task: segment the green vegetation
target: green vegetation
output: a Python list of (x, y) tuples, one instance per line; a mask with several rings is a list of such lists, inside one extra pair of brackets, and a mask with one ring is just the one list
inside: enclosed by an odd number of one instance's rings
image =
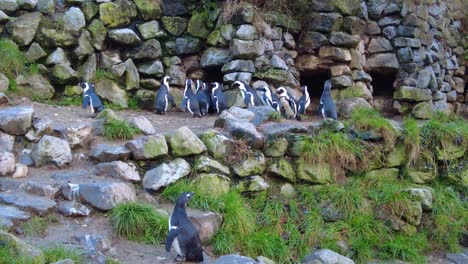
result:
[(20, 256), (14, 251), (10, 245), (0, 245), (0, 263), (5, 264), (40, 264), (38, 262), (24, 256)]
[(268, 120), (271, 121), (275, 122), (279, 122), (283, 121), (284, 118), (283, 117), (279, 112), (273, 111), (274, 112), (270, 112), (270, 114), (268, 116)]
[(98, 81), (104, 78), (108, 79), (112, 79), (115, 78), (114, 75), (106, 70), (102, 69), (97, 69), (96, 72), (95, 76), (95, 80), (93, 81)]
[[(130, 97), (128, 101), (128, 105), (128, 109), (135, 111), (140, 110), (139, 108), (138, 101), (136, 98), (132, 97)], [(123, 107), (123, 106), (112, 103), (113, 102), (104, 101), (104, 104), (106, 108), (113, 110), (123, 110), (127, 109), (127, 108)]]
[(120, 264), (120, 262), (114, 259), (108, 257), (106, 260), (105, 264)]
[(139, 131), (138, 129), (130, 125), (127, 121), (123, 120), (115, 119), (107, 119), (104, 125), (103, 131), (103, 135), (106, 139), (111, 140), (124, 140), (133, 139), (133, 138)]
[(7, 39), (0, 39), (0, 58), (2, 58), (2, 63), (0, 63), (0, 72), (4, 73), (9, 79), (13, 79), (24, 70), (26, 63), (26, 59), (23, 53), (19, 49), (18, 45), (12, 41)]
[(161, 243), (165, 238), (168, 228), (167, 226), (168, 218), (155, 210), (153, 206), (148, 204), (130, 203), (121, 203), (111, 211), (110, 215), (113, 225), (114, 232), (131, 240), (156, 245)]
[(50, 214), (46, 217), (38, 217), (36, 216), (25, 222), (21, 225), (25, 235), (30, 236), (35, 236), (39, 235), (42, 236), (46, 235), (47, 229), (50, 223), (54, 223), (58, 221), (58, 220), (55, 215)]
[(61, 260), (68, 259), (72, 260), (77, 264), (84, 263), (82, 253), (78, 250), (63, 246), (64, 245), (57, 245), (50, 248), (43, 250), (45, 257), (46, 263), (53, 263)]

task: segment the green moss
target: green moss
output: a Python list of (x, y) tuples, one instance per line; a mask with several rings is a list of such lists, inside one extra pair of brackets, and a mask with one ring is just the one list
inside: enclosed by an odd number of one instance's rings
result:
[(49, 224), (58, 221), (56, 217), (52, 215), (50, 215), (46, 217), (34, 217), (29, 220), (26, 222), (24, 222), (21, 226), (26, 236), (42, 236), (46, 235)]
[(56, 246), (49, 248), (48, 248), (43, 251), (45, 257), (46, 263), (53, 263), (61, 260), (68, 259), (73, 260), (75, 264), (79, 264), (84, 263), (83, 254), (79, 251), (75, 249), (68, 248), (62, 245), (56, 245)]
[(23, 53), (19, 49), (18, 45), (12, 41), (8, 39), (0, 39), (0, 58), (2, 58), (2, 63), (0, 63), (0, 72), (4, 73), (9, 79), (14, 79), (18, 75), (23, 72), (26, 64), (26, 59)]
[(271, 112), (270, 113), (268, 116), (268, 121), (279, 122), (283, 121), (284, 120), (283, 116), (278, 112), (275, 111)]

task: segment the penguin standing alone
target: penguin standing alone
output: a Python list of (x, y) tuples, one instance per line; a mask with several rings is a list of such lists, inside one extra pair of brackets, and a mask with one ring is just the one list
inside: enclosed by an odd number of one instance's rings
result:
[(214, 86), (211, 93), (213, 106), (217, 113), (219, 114), (227, 108), (225, 99), (224, 94), (221, 87), (221, 84), (217, 82), (212, 83), (213, 87)]
[(262, 104), (261, 100), (256, 91), (249, 86), (240, 81), (235, 81), (233, 85), (235, 87), (239, 87), (244, 103), (247, 107), (252, 106), (261, 106)]
[(90, 111), (96, 116), (99, 112), (103, 111), (105, 107), (104, 106), (101, 101), (98, 95), (95, 93), (93, 85), (87, 82), (83, 82), (82, 81), (81, 86), (83, 89), (83, 95), (82, 108), (85, 109), (89, 106), (90, 107)]
[(206, 85), (200, 80), (197, 80), (196, 94), (197, 100), (198, 98), (200, 112), (202, 116), (206, 116), (208, 112), (209, 106), (208, 97), (207, 97), (205, 89), (206, 89)]
[(165, 248), (168, 253), (172, 246), (178, 255), (184, 260), (190, 261), (203, 262), (203, 251), (202, 246), (197, 229), (195, 227), (188, 218), (186, 211), (186, 206), (189, 200), (194, 194), (191, 192), (185, 192), (178, 198), (173, 211), (169, 218), (169, 232), (165, 244)]
[(172, 79), (170, 76), (166, 76), (163, 78), (163, 82), (160, 87), (157, 93), (155, 100), (155, 104), (156, 114), (166, 115), (164, 114), (166, 113), (169, 103), (171, 103), (172, 107), (176, 106), (173, 98), (170, 92), (170, 88), (169, 83)]
[(193, 94), (192, 85), (192, 81), (191, 79), (187, 79), (184, 91), (184, 97), (182, 101), (182, 104), (184, 109), (189, 111), (192, 115), (192, 117), (202, 117), (202, 115), (200, 111), (200, 105), (198, 99), (194, 93)]
[(323, 117), (326, 118), (331, 118), (335, 120), (337, 120), (337, 113), (336, 106), (334, 102), (330, 92), (331, 90), (331, 81), (327, 80), (324, 85), (324, 87), (322, 95), (320, 99), (320, 103), (319, 110)]
[(306, 86), (302, 86), (302, 90), (303, 94), (300, 98), (297, 103), (298, 110), (298, 114), (305, 114), (308, 107), (309, 107), (310, 103), (310, 97), (308, 91), (308, 87)]
[(286, 118), (291, 119), (296, 118), (300, 121), (300, 115), (298, 115), (297, 110), (297, 105), (295, 101), (292, 97), (292, 96), (288, 94), (288, 93), (286, 89), (287, 88), (281, 87), (277, 89), (277, 94), (280, 100), (282, 107), (284, 111), (283, 114), (284, 114)]

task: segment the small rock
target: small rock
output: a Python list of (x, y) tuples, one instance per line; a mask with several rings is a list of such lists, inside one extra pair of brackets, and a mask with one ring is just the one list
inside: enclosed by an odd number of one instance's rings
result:
[(0, 152), (0, 176), (7, 176), (14, 172), (15, 170), (15, 157), (13, 153), (7, 152)]
[(71, 148), (74, 149), (80, 147), (88, 147), (92, 139), (92, 126), (88, 124), (73, 124), (65, 128), (61, 127), (60, 128), (56, 128), (54, 132), (58, 134), (61, 139), (67, 140)]
[(57, 188), (51, 186), (51, 185), (39, 183), (31, 181), (30, 181), (26, 183), (25, 191), (31, 194), (36, 195), (43, 196), (52, 199), (54, 199), (60, 190)]
[(269, 185), (262, 177), (258, 176), (250, 176), (240, 181), (236, 187), (240, 192), (255, 192), (267, 190), (270, 186)]
[(90, 159), (100, 162), (110, 162), (118, 160), (126, 160), (130, 158), (131, 152), (127, 147), (123, 146), (114, 146), (106, 144), (98, 144), (92, 148), (89, 155)]
[(296, 193), (294, 187), (289, 183), (285, 183), (287, 184), (282, 185), (280, 191), (280, 193), (283, 197), (290, 198), (294, 197)]
[(153, 126), (149, 120), (146, 117), (142, 116), (136, 116), (138, 117), (134, 117), (129, 120), (129, 123), (140, 130), (147, 135), (151, 135), (156, 133), (156, 132)]
[(407, 189), (410, 193), (413, 199), (421, 203), (422, 209), (425, 211), (431, 211), (432, 209), (432, 205), (433, 199), (431, 190), (427, 188), (409, 188), (411, 189)]
[(14, 178), (22, 178), (27, 176), (28, 172), (28, 168), (27, 166), (20, 163), (16, 163), (14, 172), (12, 176)]
[(21, 220), (28, 220), (31, 216), (29, 213), (22, 211), (17, 208), (13, 206), (4, 205), (0, 205), (0, 218), (7, 219), (12, 221)]
[(206, 156), (200, 156), (195, 163), (195, 169), (197, 172), (214, 173), (221, 173), (226, 175), (230, 175), (229, 167), (226, 166), (217, 161), (210, 158)]
[(255, 152), (250, 155), (247, 159), (237, 162), (231, 166), (232, 169), (235, 174), (241, 177), (244, 177), (254, 175), (260, 175), (265, 171), (266, 167), (265, 157), (264, 157), (263, 153), (259, 152)]
[(74, 239), (78, 241), (78, 243), (86, 248), (99, 252), (106, 252), (110, 250), (111, 248), (111, 243), (109, 239), (105, 237), (98, 235), (76, 235), (75, 234)]
[(127, 163), (120, 161), (115, 161), (107, 163), (101, 163), (96, 166), (96, 170), (98, 175), (100, 175), (117, 178), (121, 179), (125, 181), (134, 182), (138, 182), (141, 180), (135, 165), (131, 163)]
[(8, 134), (13, 135), (24, 135), (32, 125), (32, 120), (34, 115), (34, 111), (32, 107), (7, 107), (9, 108), (0, 109), (0, 129)]
[(32, 128), (27, 132), (25, 136), (28, 140), (34, 142), (38, 142), (45, 134), (50, 135), (52, 131), (52, 120), (47, 118), (40, 118), (34, 117), (33, 119)]
[(150, 189), (156, 191), (163, 187), (168, 185), (174, 182), (183, 177), (187, 176), (191, 171), (191, 167), (189, 163), (182, 159), (178, 158), (169, 163), (163, 163), (157, 167), (146, 172), (143, 181), (143, 187), (146, 189)]
[(305, 257), (301, 262), (301, 263), (308, 264), (338, 264), (336, 263), (345, 264), (354, 264), (354, 261), (348, 258), (328, 249), (321, 249)]
[(254, 26), (246, 24), (244, 24), (239, 27), (235, 34), (235, 37), (242, 40), (254, 40), (257, 36), (257, 31)]
[(286, 159), (282, 158), (278, 159), (276, 159), (272, 160), (267, 170), (267, 172), (273, 175), (281, 177), (289, 181), (290, 181), (294, 182), (296, 178), (296, 174), (291, 164)]
[(35, 146), (32, 151), (32, 157), (36, 165), (38, 166), (50, 164), (58, 166), (63, 166), (71, 162), (72, 156), (70, 148), (68, 142), (59, 138), (45, 135)]
[(58, 204), (57, 208), (60, 212), (61, 213), (66, 216), (89, 216), (91, 212), (89, 208), (82, 204), (78, 202), (72, 201), (59, 201)]
[(203, 173), (196, 176), (198, 177), (192, 182), (196, 187), (198, 189), (203, 193), (208, 193), (214, 196), (215, 198), (230, 191), (230, 179), (224, 175), (212, 173), (208, 174), (207, 173)]
[(204, 132), (200, 137), (206, 146), (209, 154), (216, 159), (220, 160), (224, 160), (226, 156), (231, 155), (234, 150), (233, 145), (234, 141), (233, 140), (214, 130), (209, 130)]
[(187, 214), (190, 220), (194, 224), (198, 231), (201, 242), (205, 244), (207, 242), (215, 235), (221, 226), (221, 224), (223, 221), (223, 217), (221, 214), (212, 212), (202, 211), (194, 209), (188, 209)]
[(265, 147), (265, 151), (264, 152), (267, 157), (283, 157), (287, 150), (288, 146), (288, 141), (284, 138), (279, 138), (272, 140), (268, 140)]
[(224, 126), (224, 129), (231, 134), (234, 138), (245, 139), (251, 143), (254, 148), (259, 148), (263, 145), (264, 141), (263, 135), (256, 130), (255, 125), (249, 122), (240, 120), (228, 119), (227, 120)]
[(0, 131), (0, 152), (4, 151), (9, 152), (13, 152), (15, 137), (8, 134), (4, 133)]

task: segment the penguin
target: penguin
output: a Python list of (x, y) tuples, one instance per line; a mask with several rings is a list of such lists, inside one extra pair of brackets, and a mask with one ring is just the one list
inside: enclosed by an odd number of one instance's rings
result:
[(281, 105), (283, 109), (283, 114), (284, 114), (286, 118), (291, 119), (295, 118), (299, 120), (300, 120), (300, 115), (298, 115), (297, 110), (297, 105), (295, 101), (291, 95), (287, 92), (286, 88), (282, 87), (281, 87), (277, 89), (277, 94), (280, 100)]
[(208, 98), (205, 91), (207, 85), (200, 80), (197, 80), (196, 94), (197, 100), (198, 98), (200, 112), (202, 116), (206, 116), (208, 112), (209, 106)]
[(308, 91), (308, 87), (306, 86), (302, 86), (302, 90), (303, 94), (300, 98), (297, 103), (298, 110), (298, 114), (305, 114), (308, 107), (309, 107), (310, 103), (310, 97)]
[(257, 92), (260, 92), (260, 97), (262, 100), (264, 105), (268, 105), (278, 112), (281, 110), (280, 101), (277, 95), (276, 94), (272, 94), (270, 88), (267, 86), (263, 86), (256, 88)]
[(184, 260), (188, 261), (203, 262), (203, 251), (202, 246), (197, 229), (188, 218), (186, 211), (186, 207), (189, 200), (195, 193), (190, 192), (184, 192), (179, 197), (176, 203), (173, 211), (169, 218), (169, 232), (165, 244), (165, 248), (168, 253), (172, 246), (177, 254)]
[(166, 76), (163, 78), (163, 82), (160, 87), (157, 93), (155, 100), (155, 104), (156, 114), (166, 115), (164, 114), (166, 113), (169, 103), (171, 103), (172, 107), (175, 107), (176, 105), (172, 96), (170, 92), (170, 88), (169, 83), (172, 79), (170, 76)]
[(252, 106), (261, 106), (262, 104), (261, 100), (256, 91), (249, 86), (245, 84), (241, 81), (235, 81), (233, 85), (235, 86), (233, 87), (239, 87), (244, 103), (247, 107)]
[(192, 89), (192, 82), (191, 78), (186, 80), (186, 85), (184, 91), (184, 97), (182, 101), (183, 107), (184, 110), (188, 110), (191, 113), (192, 117), (202, 117), (202, 115), (200, 111), (200, 105), (198, 100)]
[(219, 114), (226, 109), (227, 109), (227, 107), (223, 91), (222, 90), (221, 84), (217, 82), (213, 82), (215, 83), (212, 83), (213, 87), (211, 95), (212, 100), (215, 111)]
[(95, 116), (100, 112), (104, 110), (105, 108), (101, 101), (99, 97), (95, 92), (94, 90), (94, 86), (90, 83), (86, 82), (82, 82), (80, 86), (82, 87), (83, 91), (82, 109), (86, 109), (89, 105), (90, 110), (94, 115)]
[(322, 95), (320, 99), (320, 101), (319, 110), (323, 117), (324, 118), (331, 118), (335, 120), (337, 120), (337, 113), (336, 106), (334, 102), (330, 92), (331, 90), (331, 81), (327, 80), (324, 85), (324, 87)]

